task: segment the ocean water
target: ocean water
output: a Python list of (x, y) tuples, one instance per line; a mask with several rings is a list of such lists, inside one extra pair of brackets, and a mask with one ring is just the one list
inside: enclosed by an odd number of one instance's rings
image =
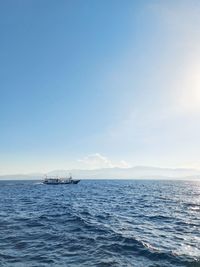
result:
[(144, 181), (133, 180), (129, 181), (111, 180), (95, 181), (82, 180), (78, 185), (44, 185), (37, 181), (0, 181), (0, 266), (33, 266), (37, 267), (48, 266), (61, 266), (80, 267), (84, 266), (115, 267), (133, 267), (184, 266), (195, 267), (200, 266), (200, 182), (174, 181)]

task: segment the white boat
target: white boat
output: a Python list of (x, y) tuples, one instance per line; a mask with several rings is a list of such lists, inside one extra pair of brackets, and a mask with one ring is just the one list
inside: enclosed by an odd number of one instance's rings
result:
[(45, 176), (44, 180), (43, 181), (44, 184), (52, 185), (65, 184), (77, 184), (81, 181), (79, 180), (73, 179), (72, 176), (68, 177), (64, 177), (52, 176)]

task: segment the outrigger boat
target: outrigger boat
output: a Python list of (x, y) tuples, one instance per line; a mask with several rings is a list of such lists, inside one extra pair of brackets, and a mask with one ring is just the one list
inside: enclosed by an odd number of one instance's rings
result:
[(65, 184), (77, 184), (81, 181), (80, 180), (72, 179), (72, 176), (68, 177), (69, 178), (65, 177), (51, 176), (50, 177), (46, 176), (45, 177), (43, 181), (44, 184), (52, 185)]

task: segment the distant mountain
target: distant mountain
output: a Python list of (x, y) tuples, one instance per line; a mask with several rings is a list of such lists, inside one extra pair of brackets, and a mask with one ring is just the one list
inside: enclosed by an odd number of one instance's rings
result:
[(43, 174), (13, 174), (11, 175), (2, 175), (0, 176), (0, 180), (38, 180), (42, 178)]
[(159, 179), (176, 178), (178, 179), (188, 177), (192, 177), (196, 178), (200, 177), (200, 170), (180, 168), (179, 169), (163, 168), (152, 167), (140, 166), (135, 166), (137, 167), (127, 168), (110, 168), (90, 170), (55, 170), (48, 173), (48, 175), (55, 175), (62, 176), (69, 175), (69, 173), (72, 173), (74, 177), (78, 178), (79, 179), (83, 178), (92, 179), (90, 178), (97, 179), (142, 179), (140, 178), (147, 179)]
[[(108, 168), (89, 170), (76, 170), (78, 169), (70, 170), (55, 170), (48, 173), (46, 175), (59, 176), (67, 176), (71, 173), (75, 178), (80, 179), (200, 179), (200, 170), (193, 169), (179, 168), (175, 169), (169, 168), (145, 167), (147, 166), (138, 166), (130, 168)], [(45, 174), (39, 173), (25, 174), (8, 175), (0, 176), (0, 180), (31, 179), (42, 179)]]

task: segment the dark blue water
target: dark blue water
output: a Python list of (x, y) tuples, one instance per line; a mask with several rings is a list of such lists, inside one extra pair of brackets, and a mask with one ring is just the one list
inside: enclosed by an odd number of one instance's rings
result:
[(89, 181), (83, 180), (77, 185), (44, 185), (34, 181), (0, 181), (0, 266), (76, 266), (123, 267), (140, 266), (144, 267), (173, 266), (200, 266), (200, 182), (144, 181)]

